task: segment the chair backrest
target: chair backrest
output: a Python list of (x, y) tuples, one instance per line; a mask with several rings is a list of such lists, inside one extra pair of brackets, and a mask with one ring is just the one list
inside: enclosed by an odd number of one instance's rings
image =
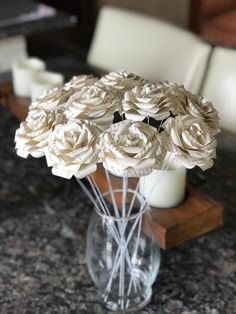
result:
[(87, 60), (90, 65), (108, 71), (117, 71), (126, 70), (140, 75), (152, 81), (162, 81), (167, 80), (182, 84), (188, 89), (194, 92), (198, 92), (202, 81), (206, 66), (211, 50), (211, 46), (201, 41), (198, 37), (191, 33), (175, 26), (148, 16), (118, 8), (105, 6), (100, 9), (95, 31), (89, 51)]
[(211, 101), (212, 101), (216, 109), (218, 110), (220, 118), (220, 126), (224, 129), (234, 133), (236, 133), (236, 50), (227, 48), (220, 47), (216, 47), (213, 51), (210, 62), (201, 94)]

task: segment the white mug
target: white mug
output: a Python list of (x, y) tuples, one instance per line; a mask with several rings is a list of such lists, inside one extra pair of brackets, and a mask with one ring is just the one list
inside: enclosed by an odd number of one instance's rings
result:
[(35, 73), (35, 74), (32, 79), (30, 89), (31, 93), (30, 93), (32, 101), (34, 101), (46, 91), (47, 91), (56, 87), (60, 87), (63, 85), (64, 79), (63, 75), (59, 73), (46, 71), (42, 71), (44, 72)]
[(32, 79), (35, 73), (38, 73), (45, 70), (46, 67), (44, 62), (41, 60), (37, 58), (29, 58), (24, 60), (15, 62), (13, 65), (12, 69), (13, 83), (13, 87), (14, 93), (16, 96), (23, 97), (30, 97), (30, 89)]

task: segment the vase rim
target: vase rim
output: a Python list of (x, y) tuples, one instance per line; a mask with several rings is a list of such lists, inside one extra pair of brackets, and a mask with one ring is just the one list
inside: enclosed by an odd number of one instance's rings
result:
[[(131, 193), (129, 194), (133, 194), (133, 198), (135, 193), (136, 195), (134, 201), (137, 200), (140, 202), (140, 208), (137, 212), (133, 213), (132, 214), (133, 207), (130, 211), (130, 204), (129, 205), (128, 215), (122, 216), (122, 208), (118, 209), (118, 213), (120, 213), (120, 216), (115, 215), (115, 209), (113, 212), (114, 214), (107, 214), (101, 211), (98, 206), (95, 206), (95, 210), (102, 218), (116, 221), (129, 220), (135, 219), (136, 217), (140, 216), (149, 209), (150, 209), (150, 207), (146, 199), (146, 197), (139, 192), (132, 189), (127, 189), (127, 190), (126, 194)], [(123, 189), (114, 189), (112, 193), (108, 191), (102, 194), (102, 196), (104, 200), (104, 202), (107, 202), (106, 196), (110, 195), (110, 198), (112, 194), (114, 195), (117, 193), (122, 193)], [(112, 201), (110, 205), (113, 205)], [(132, 203), (132, 199), (131, 201), (130, 203)], [(117, 203), (116, 201), (116, 205), (117, 207)], [(98, 202), (99, 201), (95, 202), (98, 203)]]

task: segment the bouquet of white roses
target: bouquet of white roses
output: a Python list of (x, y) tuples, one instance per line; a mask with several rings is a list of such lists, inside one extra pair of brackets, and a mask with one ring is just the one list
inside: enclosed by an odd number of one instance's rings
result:
[[(215, 136), (219, 131), (219, 120), (217, 112), (210, 103), (202, 97), (190, 93), (182, 86), (167, 82), (161, 83), (152, 83), (136, 75), (125, 72), (117, 73), (112, 72), (99, 79), (89, 75), (75, 76), (61, 88), (57, 88), (47, 92), (31, 104), (27, 118), (20, 126), (15, 135), (16, 148), (17, 154), (25, 158), (29, 155), (36, 157), (45, 156), (48, 166), (52, 168), (52, 173), (70, 179), (73, 175), (79, 179), (96, 171), (97, 163), (103, 163), (104, 167), (112, 173), (121, 176), (125, 173), (131, 177), (140, 177), (148, 174), (154, 169), (160, 169), (167, 154), (171, 153), (175, 160), (187, 168), (198, 166), (204, 170), (211, 167), (215, 158), (216, 142)], [(114, 114), (117, 118), (114, 123)]]
[[(197, 166), (204, 170), (210, 168), (216, 155), (216, 135), (219, 131), (218, 115), (212, 104), (201, 97), (186, 91), (184, 87), (170, 83), (152, 83), (136, 75), (125, 72), (117, 73), (113, 72), (99, 79), (89, 75), (76, 76), (62, 87), (47, 92), (31, 104), (27, 118), (20, 126), (15, 135), (16, 149), (18, 155), (25, 158), (30, 155), (34, 157), (45, 156), (48, 167), (52, 167), (52, 173), (67, 179), (75, 176), (102, 218), (102, 241), (97, 234), (89, 243), (94, 245), (88, 257), (89, 268), (93, 278), (92, 268), (96, 268), (96, 284), (100, 280), (103, 299), (109, 308), (116, 309), (135, 308), (144, 306), (150, 298), (152, 284), (158, 270), (158, 251), (153, 246), (146, 220), (142, 218), (145, 210), (149, 208), (147, 201), (139, 191), (140, 179), (134, 189), (129, 188), (128, 177), (143, 178), (157, 170), (167, 169), (172, 160), (188, 169)], [(103, 166), (108, 189), (104, 195), (93, 176), (99, 164)], [(111, 174), (122, 178), (120, 189), (113, 189)], [(91, 190), (87, 189), (80, 179), (86, 177), (90, 183)], [(104, 247), (100, 247), (101, 243), (105, 243)], [(150, 190), (150, 181), (147, 188)], [(99, 243), (97, 250), (95, 244)], [(154, 260), (155, 266), (151, 267)], [(146, 296), (145, 291), (150, 291)], [(108, 231), (108, 237), (104, 230)]]

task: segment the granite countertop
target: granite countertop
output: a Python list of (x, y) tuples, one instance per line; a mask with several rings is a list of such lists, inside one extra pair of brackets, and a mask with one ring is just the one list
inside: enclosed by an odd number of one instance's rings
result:
[[(19, 123), (6, 109), (0, 107), (0, 162), (1, 166), (0, 179), (0, 314), (16, 314), (87, 313), (92, 314), (109, 313), (100, 302), (87, 270), (85, 258), (85, 242), (87, 226), (92, 207), (90, 203), (79, 188), (74, 180), (66, 180), (52, 176), (43, 159), (23, 159), (15, 155), (13, 139), (15, 131)], [(225, 226), (195, 239), (167, 252), (162, 252), (162, 260), (160, 272), (153, 287), (153, 297), (151, 303), (139, 313), (158, 314), (170, 313), (175, 314), (231, 314), (236, 313), (236, 201), (235, 193), (236, 189), (236, 139), (225, 134), (221, 134), (219, 141), (218, 157), (213, 168), (205, 173), (206, 182), (200, 187), (225, 205)]]

